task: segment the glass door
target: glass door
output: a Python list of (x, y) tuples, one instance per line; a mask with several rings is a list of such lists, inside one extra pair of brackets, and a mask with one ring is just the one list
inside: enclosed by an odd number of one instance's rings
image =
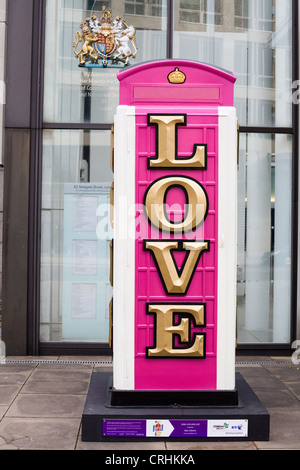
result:
[(80, 341), (89, 341), (107, 343), (109, 336), (109, 304), (112, 297), (112, 288), (110, 280), (110, 244), (112, 237), (112, 230), (110, 220), (110, 190), (113, 177), (110, 167), (110, 131), (46, 130), (44, 134), (42, 192), (41, 242), (40, 337), (41, 342)]

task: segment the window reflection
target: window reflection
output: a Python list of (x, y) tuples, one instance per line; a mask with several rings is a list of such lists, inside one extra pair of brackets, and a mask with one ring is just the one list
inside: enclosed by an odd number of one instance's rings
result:
[(145, 0), (125, 0), (125, 14), (132, 15), (138, 15), (155, 16), (162, 17), (162, 0), (151, 0), (146, 2)]
[[(46, 6), (44, 121), (48, 123), (112, 123), (119, 98), (117, 70), (109, 69), (99, 71), (80, 69), (71, 49), (78, 26), (92, 13), (101, 17), (102, 6), (111, 8), (114, 16), (119, 15), (137, 28), (138, 54), (134, 63), (166, 58), (166, 34), (173, 34), (173, 56), (207, 63), (230, 70), (237, 76), (235, 91), (235, 104), (240, 125), (290, 127), (292, 123), (291, 79), (292, 75), (292, 0), (174, 0), (174, 31), (167, 31), (167, 0), (48, 0)], [(240, 134), (240, 163), (238, 175), (238, 343), (271, 342), (284, 343), (289, 341), (291, 239), (291, 181), (292, 141), (288, 135)], [(109, 166), (110, 140), (108, 131), (49, 131), (44, 132), (42, 196), (41, 273), (41, 341), (60, 341), (64, 339), (63, 324), (64, 288), (64, 246), (66, 206), (70, 201), (65, 192), (66, 185), (101, 183), (111, 184), (112, 176)], [(108, 334), (108, 302), (101, 303), (105, 310), (101, 313), (104, 322), (97, 340), (106, 342)], [(94, 299), (95, 288), (92, 282), (82, 288), (68, 290), (70, 299), (81, 289), (82, 294)], [(103, 272), (106, 277), (109, 257), (107, 245), (101, 256)], [(91, 253), (95, 244), (86, 245), (78, 243), (74, 249)], [(95, 313), (95, 304), (93, 299), (88, 314), (92, 317)], [(102, 291), (103, 298), (109, 298), (109, 290)], [(84, 207), (84, 199), (78, 202), (77, 207)], [(74, 315), (81, 316), (80, 304)], [(87, 263), (87, 270), (95, 267)]]
[[(116, 77), (118, 69), (105, 69), (89, 72), (78, 67), (78, 61), (74, 55), (72, 46), (81, 23), (93, 15), (101, 18), (103, 5), (112, 10), (112, 17), (120, 16), (129, 25), (133, 25), (136, 29), (136, 38), (138, 50), (135, 60), (131, 62), (131, 65), (146, 61), (166, 58), (166, 10), (167, 0), (152, 0), (148, 2), (136, 0), (123, 1), (119, 0), (102, 1), (84, 0), (65, 0), (59, 1), (49, 0), (46, 5), (45, 63), (44, 102), (44, 122), (52, 123), (82, 123), (86, 122), (99, 123), (112, 123), (116, 107), (118, 103), (118, 81)], [(89, 98), (90, 114), (86, 114), (87, 98)]]
[(292, 35), (290, 26), (292, 22), (292, 0), (225, 0), (221, 2), (214, 0), (176, 0), (174, 6), (174, 57), (205, 62), (234, 72), (237, 77), (235, 89), (235, 104), (237, 108), (239, 123), (246, 126), (268, 126), (291, 127), (292, 119), (291, 107), (292, 61)]
[(237, 286), (238, 342), (243, 343), (271, 342), (280, 343), (289, 342), (290, 338), (290, 285), (291, 243), (290, 239), (291, 227), (291, 198), (290, 191), (292, 176), (291, 172), (292, 150), (292, 137), (285, 135), (253, 134), (241, 135), (238, 180), (238, 280)]
[(107, 343), (109, 333), (109, 304), (112, 294), (112, 290), (109, 277), (110, 271), (110, 245), (111, 233), (109, 221), (110, 188), (113, 177), (110, 167), (110, 131), (58, 131), (46, 130), (44, 134), (42, 186), (41, 239), (40, 327), (40, 337), (42, 342), (55, 341), (94, 341)]
[(223, 18), (222, 14), (223, 6), (221, 0), (216, 0), (214, 3), (209, 0), (180, 0), (179, 22), (184, 22), (206, 24), (210, 24), (221, 25)]

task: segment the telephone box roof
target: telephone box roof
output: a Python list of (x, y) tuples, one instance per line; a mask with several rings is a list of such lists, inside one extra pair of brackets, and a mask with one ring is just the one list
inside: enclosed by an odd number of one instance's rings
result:
[(178, 100), (187, 105), (224, 106), (233, 106), (234, 86), (236, 78), (231, 72), (203, 63), (193, 61), (178, 59), (171, 59), (144, 63), (130, 67), (118, 73), (117, 77), (120, 82), (120, 105), (141, 105), (159, 103), (169, 104)]

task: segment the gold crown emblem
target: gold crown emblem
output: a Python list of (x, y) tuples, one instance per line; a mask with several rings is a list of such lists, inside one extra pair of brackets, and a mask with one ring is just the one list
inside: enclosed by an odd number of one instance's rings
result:
[(168, 76), (168, 81), (171, 83), (177, 84), (181, 84), (185, 82), (187, 76), (176, 67), (174, 71), (171, 72)]

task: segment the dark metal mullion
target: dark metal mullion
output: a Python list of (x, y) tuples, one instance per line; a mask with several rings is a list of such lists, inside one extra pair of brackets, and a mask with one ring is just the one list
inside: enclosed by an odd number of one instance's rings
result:
[(242, 133), (253, 133), (274, 134), (281, 134), (294, 135), (295, 131), (293, 127), (269, 127), (249, 126), (240, 126), (239, 128), (239, 132)]
[(42, 129), (61, 130), (111, 130), (112, 123), (105, 123), (103, 124), (95, 123), (49, 123), (44, 122), (42, 126), (44, 128)]
[(167, 59), (169, 59), (173, 58), (173, 0), (167, 0), (167, 49), (166, 53), (167, 55)]
[[(295, 103), (292, 103), (292, 111), (293, 127), (294, 131), (293, 146), (292, 171), (292, 205), (291, 222), (292, 226), (291, 235), (291, 244), (292, 250), (291, 257), (292, 261), (291, 266), (291, 312), (290, 316), (291, 320), (290, 330), (291, 338), (291, 342), (296, 341), (297, 331), (297, 307), (298, 297), (297, 293), (298, 281), (298, 225), (299, 221), (298, 208), (298, 204), (299, 192), (298, 188), (299, 180), (299, 165), (298, 161), (299, 157), (299, 104)], [(298, 20), (299, 12), (298, 0), (293, 0), (292, 11), (292, 80), (293, 82), (299, 79), (299, 24)]]
[[(65, 129), (70, 130), (110, 130), (113, 123), (59, 123), (43, 122), (43, 129), (63, 130)], [(283, 134), (292, 135), (296, 133), (293, 127), (262, 127), (244, 126), (240, 126), (238, 130), (242, 133), (255, 133), (278, 134)]]
[(42, 126), (43, 104), (43, 85), (44, 63), (44, 46), (45, 16), (46, 4), (45, 0), (34, 0), (33, 7), (33, 43), (36, 47), (33, 52), (31, 87), (31, 96), (30, 149), (29, 202), (29, 212), (28, 216), (29, 220), (28, 249), (28, 310), (27, 323), (28, 327), (27, 340), (27, 352), (30, 356), (39, 354), (40, 286), (40, 241), (41, 219), (41, 170), (42, 148)]
[(282, 351), (282, 353), (284, 352), (288, 353), (289, 356), (290, 354), (290, 345), (287, 343), (239, 343), (236, 348), (237, 356), (240, 352), (243, 356), (245, 352), (249, 351), (251, 355), (256, 351), (261, 354), (264, 352), (265, 354), (269, 355), (269, 354)]

